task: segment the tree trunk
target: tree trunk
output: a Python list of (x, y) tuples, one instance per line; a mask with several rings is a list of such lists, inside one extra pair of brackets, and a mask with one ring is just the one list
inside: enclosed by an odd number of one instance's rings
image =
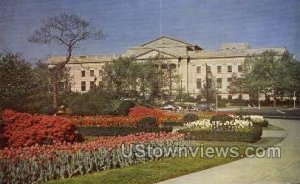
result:
[(53, 109), (56, 113), (57, 107), (57, 74), (56, 72), (52, 72), (52, 91), (53, 105), (52, 103), (53, 107)]

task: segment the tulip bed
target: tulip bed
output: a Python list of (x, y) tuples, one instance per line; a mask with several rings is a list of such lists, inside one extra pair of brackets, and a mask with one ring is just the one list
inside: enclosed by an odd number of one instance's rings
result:
[(250, 120), (246, 120), (234, 119), (233, 117), (220, 115), (222, 116), (217, 116), (222, 120), (218, 121), (212, 120), (215, 118), (209, 119), (205, 119), (192, 122), (185, 124), (186, 128), (178, 131), (181, 133), (185, 134), (185, 139), (194, 140), (222, 141), (245, 142), (254, 142), (258, 141), (261, 137), (262, 131), (261, 127), (253, 125), (253, 122)]
[[(125, 166), (158, 159), (158, 157), (152, 157), (146, 154), (144, 157), (137, 157), (133, 154), (127, 157), (122, 154), (121, 145), (124, 143), (127, 151), (134, 148), (129, 146), (129, 144), (136, 143), (150, 144), (152, 147), (161, 146), (169, 147), (180, 146), (186, 145), (181, 134), (165, 133), (156, 134), (152, 133), (143, 134), (130, 135), (122, 137), (102, 137), (93, 142), (77, 143), (62, 143), (58, 142), (52, 145), (35, 145), (30, 147), (8, 148), (0, 151), (0, 166), (1, 172), (0, 183), (26, 183), (43, 182), (55, 179), (71, 177), (77, 175), (100, 171), (112, 168), (125, 167)], [(164, 153), (160, 158), (169, 156)]]
[(264, 119), (264, 117), (259, 115), (232, 115), (232, 117), (234, 117), (236, 119), (246, 120), (250, 120), (254, 125), (262, 127), (267, 127), (268, 125), (268, 120)]

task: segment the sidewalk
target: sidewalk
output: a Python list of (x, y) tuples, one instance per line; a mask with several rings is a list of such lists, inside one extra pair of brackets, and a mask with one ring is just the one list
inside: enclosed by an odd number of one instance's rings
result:
[[(300, 183), (300, 138), (299, 134), (300, 128), (300, 121), (292, 120), (270, 120), (270, 124), (284, 128), (287, 135), (286, 139), (277, 145), (281, 147), (281, 158), (246, 158), (223, 165), (212, 168), (183, 176), (160, 182), (160, 184), (200, 184), (198, 183), (207, 184), (213, 184), (217, 183), (222, 184), (254, 184), (252, 183), (259, 184), (267, 183), (276, 184), (285, 184)], [(274, 131), (268, 134), (263, 136), (283, 136), (282, 131), (279, 131), (278, 134)]]

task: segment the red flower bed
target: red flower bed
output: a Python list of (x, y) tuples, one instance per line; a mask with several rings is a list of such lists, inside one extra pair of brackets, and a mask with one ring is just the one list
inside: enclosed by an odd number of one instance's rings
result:
[(67, 118), (73, 123), (73, 124), (83, 126), (101, 126), (105, 127), (114, 126), (135, 126), (136, 122), (141, 118), (130, 117), (126, 116), (82, 116), (84, 117), (78, 116), (71, 116)]
[(129, 112), (128, 116), (131, 117), (143, 118), (146, 117), (154, 117), (158, 119), (159, 123), (161, 123), (165, 121), (179, 121), (181, 117), (179, 115), (163, 111), (159, 109), (153, 109), (140, 106), (141, 107), (134, 107), (129, 110)]
[(105, 137), (100, 137), (96, 140), (91, 142), (77, 143), (57, 142), (55, 141), (53, 145), (40, 145), (36, 144), (32, 146), (12, 148), (6, 148), (0, 151), (0, 159), (10, 159), (14, 160), (23, 159), (27, 160), (30, 159), (36, 160), (45, 156), (49, 159), (54, 159), (60, 154), (58, 153), (65, 154), (73, 154), (77, 152), (87, 152), (96, 151), (101, 148), (105, 148), (107, 150), (112, 150), (124, 144), (142, 143), (146, 143), (152, 141), (163, 141), (180, 140), (183, 138), (183, 134), (173, 133), (166, 133), (162, 132), (160, 133), (147, 133), (133, 134), (125, 136)]
[(23, 113), (15, 112), (11, 110), (6, 110), (2, 113), (2, 117), (4, 125), (4, 131), (3, 135), (7, 142), (7, 147), (17, 147), (30, 146), (36, 144), (51, 144), (55, 141), (60, 141), (73, 142), (76, 140), (75, 127), (70, 121), (65, 118), (53, 116), (37, 115), (32, 115), (27, 113)]
[[(153, 148), (164, 146), (168, 150), (177, 146), (186, 146), (182, 135), (171, 133), (161, 133), (159, 134), (150, 133), (146, 134), (129, 135), (124, 137), (104, 137), (92, 142), (70, 144), (72, 143), (57, 143), (53, 145), (45, 145), (41, 146), (37, 145), (31, 147), (15, 148), (7, 148), (3, 150), (0, 150), (0, 171), (3, 177), (0, 179), (0, 183), (43, 183), (50, 180), (71, 177), (88, 173), (97, 172), (112, 168), (124, 167), (132, 164), (143, 163), (146, 161), (158, 159), (173, 156), (170, 154), (165, 153), (160, 155), (154, 155), (147, 152), (148, 148), (147, 145)], [(136, 148), (133, 147), (136, 143), (145, 145), (143, 155), (135, 156)]]
[(210, 111), (206, 112), (208, 111), (202, 111), (204, 112), (199, 112), (198, 115), (199, 119), (210, 119), (214, 116), (221, 115), (232, 115), (232, 113), (226, 112)]
[(160, 123), (166, 121), (176, 121), (180, 120), (180, 116), (178, 115), (163, 111), (158, 109), (154, 109), (143, 107), (133, 107), (135, 108), (131, 108), (128, 116), (64, 116), (69, 119), (73, 124), (81, 126), (101, 126), (106, 127), (115, 126), (119, 127), (120, 125), (121, 127), (128, 126), (136, 126), (136, 123), (143, 118), (148, 117), (154, 117), (158, 119), (158, 123)]

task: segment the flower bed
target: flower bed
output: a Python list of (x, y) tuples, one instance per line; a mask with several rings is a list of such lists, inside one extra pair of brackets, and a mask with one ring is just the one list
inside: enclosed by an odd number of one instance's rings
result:
[(254, 126), (252, 122), (248, 120), (242, 120), (236, 119), (226, 120), (226, 116), (220, 115), (216, 117), (224, 120), (225, 121), (215, 121), (212, 119), (218, 119), (213, 117), (211, 120), (207, 119), (201, 120), (196, 121), (185, 124), (187, 128), (179, 131), (181, 133), (185, 134), (185, 139), (198, 140), (230, 141), (245, 142), (255, 142), (260, 139), (262, 134), (262, 130), (260, 127)]
[(246, 120), (250, 120), (254, 125), (262, 127), (267, 127), (268, 125), (268, 120), (264, 119), (264, 117), (259, 115), (230, 115), (234, 118), (237, 119)]
[(80, 126), (92, 126), (107, 127), (111, 127), (111, 126), (115, 127), (119, 126), (120, 127), (127, 126), (125, 127), (132, 126), (132, 127), (136, 126), (136, 124), (140, 119), (140, 118), (124, 116), (68, 116), (70, 117), (65, 117), (67, 118), (74, 124)]
[[(125, 156), (121, 151), (121, 145), (124, 143), (127, 151), (134, 151), (133, 147), (128, 145), (132, 143), (138, 143), (149, 144), (153, 147), (160, 146), (172, 147), (185, 144), (182, 140), (182, 135), (170, 133), (161, 133), (159, 134), (149, 133), (147, 134), (130, 135), (123, 137), (112, 137), (100, 138), (96, 141), (85, 143), (77, 143), (73, 144), (67, 143), (57, 143), (54, 145), (35, 146), (22, 148), (13, 148), (0, 150), (0, 168), (2, 173), (2, 177), (0, 177), (0, 183), (23, 183), (44, 182), (49, 180), (75, 176), (87, 173), (96, 172), (112, 168), (123, 167), (133, 164), (144, 162), (150, 160), (158, 159), (158, 157), (151, 157), (147, 154), (142, 157), (136, 157), (134, 154)], [(166, 153), (162, 153), (161, 157), (167, 157)]]
[(158, 109), (154, 109), (143, 107), (135, 107), (130, 109), (129, 114), (128, 116), (64, 116), (67, 118), (74, 124), (78, 126), (89, 126), (110, 127), (136, 127), (136, 123), (142, 119), (146, 117), (153, 117), (157, 119), (158, 120), (157, 124), (161, 124), (164, 122), (169, 121), (176, 122), (180, 120), (180, 116), (175, 114), (169, 113)]
[(258, 127), (253, 128), (253, 129), (246, 132), (228, 132), (218, 131), (220, 132), (209, 130), (190, 130), (186, 129), (180, 130), (177, 132), (185, 134), (185, 139), (188, 140), (196, 140), (215, 141), (220, 141), (239, 142), (246, 142), (253, 143), (257, 141), (261, 138), (262, 133), (262, 129)]
[(75, 132), (75, 127), (70, 121), (66, 119), (61, 117), (40, 115), (32, 115), (27, 113), (23, 113), (15, 112), (11, 110), (6, 110), (2, 113), (3, 127), (3, 136), (6, 141), (6, 146), (11, 147), (30, 146), (36, 144), (51, 144), (55, 141), (60, 141), (73, 142), (78, 140), (79, 136)]
[(207, 111), (202, 111), (204, 112), (200, 112), (197, 114), (200, 120), (205, 119), (210, 119), (215, 116), (224, 115), (230, 115), (233, 113), (223, 112)]
[(158, 123), (167, 122), (176, 122), (181, 120), (181, 118), (179, 115), (172, 113), (163, 111), (159, 109), (153, 109), (140, 106), (141, 107), (134, 107), (129, 110), (129, 112), (128, 116), (131, 117), (140, 118), (149, 117), (153, 117), (157, 118), (158, 122)]

